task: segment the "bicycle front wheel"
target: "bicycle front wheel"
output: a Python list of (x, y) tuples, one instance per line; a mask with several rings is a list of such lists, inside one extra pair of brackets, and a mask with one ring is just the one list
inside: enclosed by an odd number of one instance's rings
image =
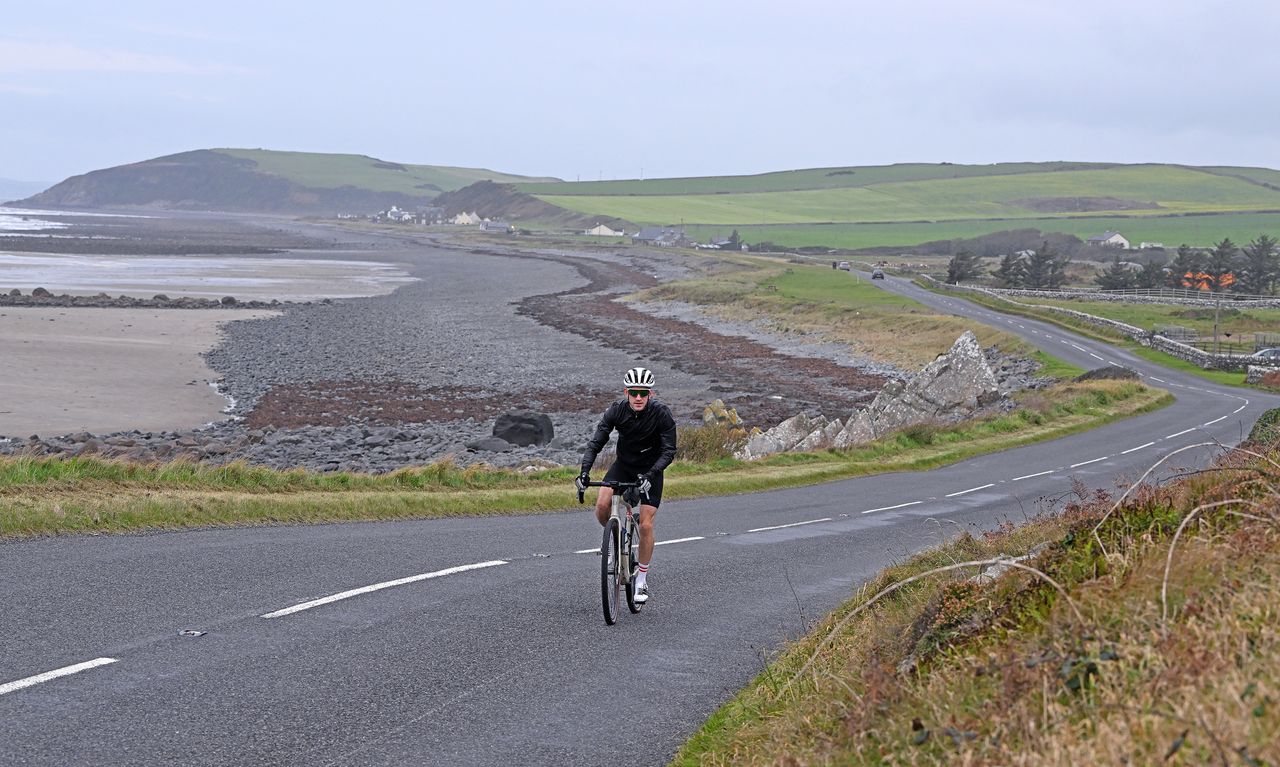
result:
[(601, 593), (604, 618), (607, 625), (615, 624), (618, 616), (621, 598), (620, 588), (625, 576), (620, 574), (618, 554), (620, 550), (619, 541), (620, 533), (618, 520), (612, 517), (605, 526), (600, 554), (601, 564)]
[(627, 544), (630, 548), (630, 571), (625, 577), (625, 586), (626, 602), (631, 613), (639, 613), (644, 603), (635, 602), (635, 588), (638, 563), (638, 543), (639, 539), (637, 525), (633, 519), (628, 527)]

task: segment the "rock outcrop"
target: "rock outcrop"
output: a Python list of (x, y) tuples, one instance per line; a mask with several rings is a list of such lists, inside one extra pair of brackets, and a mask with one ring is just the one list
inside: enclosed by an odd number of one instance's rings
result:
[(937, 421), (957, 421), (969, 416), (980, 408), (997, 402), (1001, 396), (996, 379), (974, 334), (966, 330), (947, 353), (940, 356), (907, 381), (892, 381), (884, 387), (867, 409), (854, 413), (834, 440), (834, 447), (846, 447), (874, 440), (891, 432), (916, 424)]
[(974, 334), (966, 330), (947, 353), (940, 356), (907, 381), (891, 381), (881, 391), (866, 410), (854, 412), (846, 422), (799, 414), (766, 431), (754, 431), (743, 448), (734, 453), (741, 460), (754, 460), (771, 454), (792, 450), (802, 451), (847, 447), (871, 441), (896, 430), (920, 423), (958, 421), (970, 416), (981, 408), (998, 402), (1002, 396), (999, 382)]
[(754, 460), (769, 455), (794, 449), (802, 442), (808, 441), (811, 435), (822, 432), (828, 425), (827, 419), (820, 414), (815, 420), (802, 413), (786, 420), (767, 431), (753, 433), (742, 448), (735, 452), (735, 457), (741, 460)]

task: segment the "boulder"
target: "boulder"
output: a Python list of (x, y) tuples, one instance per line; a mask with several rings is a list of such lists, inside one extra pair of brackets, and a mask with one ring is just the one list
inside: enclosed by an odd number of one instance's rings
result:
[(742, 421), (734, 409), (728, 408), (721, 399), (715, 399), (704, 409), (702, 417), (704, 425), (723, 425), (732, 427), (741, 426)]
[(820, 430), (828, 424), (825, 417), (820, 416), (816, 419), (812, 419), (802, 413), (786, 420), (765, 432), (753, 433), (744, 446), (734, 454), (739, 460), (752, 460), (775, 453), (790, 450), (816, 430)]
[(554, 427), (548, 415), (531, 412), (509, 412), (498, 415), (493, 428), (493, 435), (514, 445), (523, 446), (535, 445), (540, 446), (549, 444), (554, 437)]
[(491, 436), (474, 441), (466, 444), (466, 448), (472, 452), (508, 452), (514, 449), (515, 445), (501, 438), (495, 436)]
[(841, 421), (836, 419), (812, 432), (791, 449), (800, 452), (825, 449), (833, 446), (836, 437), (843, 429)]
[(996, 379), (974, 334), (966, 330), (947, 353), (940, 356), (907, 381), (889, 381), (866, 410), (856, 412), (847, 420), (844, 428), (832, 442), (835, 447), (845, 447), (873, 440), (893, 431), (915, 424), (933, 421), (957, 421), (971, 415), (981, 407), (997, 402), (1001, 396)]

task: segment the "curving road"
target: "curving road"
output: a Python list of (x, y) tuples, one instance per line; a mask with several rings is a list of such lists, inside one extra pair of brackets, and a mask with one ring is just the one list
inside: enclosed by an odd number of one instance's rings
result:
[[(1087, 368), (1110, 362), (1127, 366), (1178, 397), (1169, 408), (1072, 437), (975, 459), (926, 473), (875, 476), (782, 491), (667, 503), (660, 514), (651, 606), (607, 629), (600, 618), (596, 556), (600, 532), (587, 511), (525, 517), (195, 531), (131, 536), (73, 537), (0, 543), (0, 765), (201, 765), (600, 764), (620, 758), (637, 765), (663, 764), (708, 715), (758, 672), (764, 659), (885, 565), (965, 529), (988, 529), (1069, 493), (1074, 479), (1099, 488), (1137, 476), (1170, 451), (1201, 442), (1237, 443), (1264, 409), (1280, 406), (1280, 397), (1212, 385), (1041, 323), (1008, 317), (889, 278), (883, 286), (926, 304), (1015, 332), (1055, 355)], [(1204, 464), (1212, 451), (1200, 448), (1177, 456), (1179, 466)]]

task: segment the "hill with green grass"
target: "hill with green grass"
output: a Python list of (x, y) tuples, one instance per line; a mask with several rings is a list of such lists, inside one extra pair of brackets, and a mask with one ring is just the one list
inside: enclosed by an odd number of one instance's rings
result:
[(1126, 234), (1136, 247), (1141, 240), (1206, 245), (1225, 236), (1244, 242), (1260, 233), (1280, 231), (1280, 171), (1263, 168), (1053, 162), (980, 165), (918, 164), (811, 169), (743, 176), (587, 182), (518, 183), (514, 189), (553, 206), (585, 216), (625, 220), (640, 225), (682, 223), (703, 240), (738, 229), (747, 242), (769, 241), (793, 247), (809, 245), (850, 248), (902, 246), (1028, 227), (1086, 237), (1110, 229)]
[(430, 204), (438, 195), (484, 180), (507, 182), (540, 180), (482, 169), (402, 164), (360, 155), (270, 151), (258, 149), (212, 149), (186, 152), (96, 171), (67, 179), (17, 204), (41, 207), (104, 208), (135, 207), (288, 213), (369, 213), (394, 205), (409, 208)]

